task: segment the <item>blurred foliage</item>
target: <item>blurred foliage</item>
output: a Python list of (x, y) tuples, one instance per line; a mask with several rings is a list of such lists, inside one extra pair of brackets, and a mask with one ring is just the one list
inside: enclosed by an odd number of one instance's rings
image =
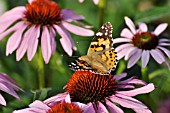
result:
[[(6, 44), (8, 38), (3, 39), (0, 43), (0, 72), (4, 72), (13, 78), (19, 85), (25, 92), (19, 92), (22, 101), (18, 101), (11, 96), (5, 93), (1, 92), (6, 99), (8, 103), (6, 107), (0, 106), (0, 112), (9, 113), (15, 109), (20, 109), (28, 106), (32, 102), (36, 99), (42, 100), (58, 93), (64, 92), (63, 88), (72, 74), (73, 72), (68, 68), (68, 64), (76, 58), (74, 57), (69, 57), (64, 51), (61, 46), (59, 42), (59, 35), (56, 39), (57, 45), (57, 49), (55, 53), (52, 57), (49, 64), (44, 66), (45, 78), (45, 89), (42, 91), (38, 90), (38, 65), (34, 65), (38, 63), (38, 55), (36, 54), (30, 63), (25, 56), (21, 61), (17, 62), (15, 59), (15, 53), (11, 54), (7, 58), (5, 54)], [(63, 9), (72, 9), (78, 14), (84, 15), (86, 19), (84, 22), (95, 27), (92, 29), (96, 32), (100, 26), (100, 18), (103, 18), (103, 23), (109, 21), (113, 24), (113, 37), (119, 37), (121, 31), (125, 26), (124, 20), (124, 16), (127, 16), (133, 19), (136, 23), (140, 21), (145, 22), (149, 24), (151, 28), (157, 26), (159, 23), (164, 22), (170, 23), (170, 0), (110, 0), (106, 0), (104, 11), (104, 16), (100, 17), (100, 10), (97, 6), (93, 4), (92, 0), (85, 0), (85, 2), (81, 4), (76, 0), (55, 0), (61, 7)], [(149, 64), (149, 74), (150, 82), (153, 82), (157, 87), (154, 91), (149, 94), (151, 100), (150, 105), (143, 99), (147, 95), (140, 95), (136, 97), (142, 101), (149, 106), (154, 113), (158, 106), (159, 102), (164, 99), (170, 95), (170, 78), (169, 69), (164, 65), (158, 65), (153, 59)], [(74, 56), (86, 55), (87, 50), (89, 45), (93, 37), (82, 37), (71, 34), (76, 45), (78, 50), (74, 52)], [(135, 65), (132, 69), (126, 69), (127, 62), (120, 60), (118, 66), (114, 74), (119, 74), (126, 71), (129, 76), (136, 76), (141, 77), (141, 70), (139, 65)], [(24, 6), (27, 2), (27, 0), (3, 0), (5, 3), (8, 10), (18, 6)], [(133, 111), (125, 108), (125, 113), (132, 113)], [(170, 36), (170, 32), (165, 33)], [(170, 29), (169, 29), (165, 31), (170, 31)]]

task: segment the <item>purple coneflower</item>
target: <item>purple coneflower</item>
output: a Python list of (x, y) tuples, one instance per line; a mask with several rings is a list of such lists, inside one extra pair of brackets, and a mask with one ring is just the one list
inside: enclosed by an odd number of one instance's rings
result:
[[(4, 73), (0, 73), (0, 90), (1, 90), (13, 96), (19, 100), (20, 100), (20, 99), (15, 90), (21, 90), (22, 92), (22, 89), (18, 87), (18, 86), (15, 81), (5, 74)], [(6, 102), (3, 96), (0, 94), (0, 104), (5, 106), (6, 104)]]
[[(94, 4), (96, 4), (96, 6), (99, 2), (99, 0), (93, 0)], [(79, 0), (80, 3), (84, 2), (84, 0)]]
[(83, 113), (83, 108), (84, 110), (87, 106), (87, 105), (76, 102), (73, 103), (71, 102), (69, 94), (65, 93), (61, 93), (63, 94), (59, 94), (48, 99), (44, 101), (41, 101), (37, 100), (33, 102), (33, 103), (28, 106), (31, 108), (27, 108), (20, 110), (16, 110), (12, 113), (24, 113), (22, 112), (29, 113)]
[[(154, 90), (154, 86), (152, 83), (148, 84), (145, 83), (145, 82), (135, 78), (135, 77), (130, 78), (125, 80), (120, 80), (126, 76), (126, 73), (122, 74), (118, 76), (114, 76), (110, 75), (106, 76), (101, 75), (92, 73), (88, 71), (76, 71), (71, 77), (65, 87), (67, 91), (70, 95), (72, 103), (73, 102), (79, 102), (88, 105), (88, 108), (85, 110), (90, 113), (92, 112), (97, 113), (123, 113), (123, 110), (119, 108), (116, 104), (120, 104), (122, 106), (127, 108), (131, 108), (133, 110), (138, 113), (151, 113), (147, 106), (146, 106), (141, 102), (132, 97), (137, 95), (140, 94), (148, 93)], [(136, 85), (140, 85), (143, 86), (139, 88), (135, 88)]]
[(116, 48), (116, 50), (118, 53), (118, 59), (120, 59), (123, 57), (127, 60), (129, 59), (127, 67), (129, 68), (132, 67), (141, 57), (142, 67), (146, 67), (149, 61), (150, 57), (150, 54), (155, 60), (155, 61), (161, 64), (164, 62), (169, 66), (168, 62), (165, 57), (164, 52), (170, 59), (170, 51), (163, 46), (168, 46), (170, 45), (170, 41), (169, 39), (161, 38), (157, 37), (167, 28), (168, 24), (167, 23), (163, 23), (157, 26), (157, 27), (153, 32), (149, 32), (146, 24), (141, 22), (137, 24), (140, 26), (138, 27), (140, 28), (136, 29), (134, 23), (127, 17), (125, 17), (125, 22), (129, 29), (128, 28), (124, 28), (121, 33), (121, 38), (117, 38), (113, 40), (113, 43), (124, 43), (126, 44), (122, 44)]
[(77, 50), (71, 37), (71, 36), (68, 31), (69, 31), (77, 35), (84, 36), (90, 36), (94, 35), (93, 31), (70, 24), (69, 22), (74, 22), (82, 24), (82, 23), (77, 21), (84, 19), (84, 17), (80, 15), (75, 14), (72, 10), (63, 9), (62, 11), (59, 6), (59, 5), (51, 0), (29, 0), (29, 3), (25, 6), (21, 6), (14, 8), (0, 16), (0, 40), (11, 33), (13, 33), (10, 37), (7, 43), (6, 51), (6, 55), (8, 55), (12, 53), (12, 52), (16, 50), (16, 60), (19, 61), (24, 55), (27, 50), (27, 56), (29, 61), (32, 60), (33, 56), (34, 56), (38, 46), (38, 43), (42, 44), (41, 45), (42, 52), (45, 63), (48, 63), (52, 54), (55, 52), (56, 48), (56, 44), (55, 40), (56, 36), (56, 32), (62, 37), (60, 38), (59, 39), (61, 44), (66, 53), (71, 56), (73, 51), (73, 50)]

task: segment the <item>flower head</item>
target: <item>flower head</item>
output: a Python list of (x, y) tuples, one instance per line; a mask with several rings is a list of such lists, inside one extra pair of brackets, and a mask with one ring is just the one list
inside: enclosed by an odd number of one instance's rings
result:
[[(96, 6), (99, 2), (99, 0), (93, 0), (94, 4), (96, 4)], [(84, 0), (79, 0), (80, 3), (84, 2)]]
[(71, 10), (63, 9), (62, 11), (61, 9), (57, 3), (52, 1), (53, 0), (29, 0), (29, 3), (25, 6), (21, 6), (14, 8), (0, 16), (0, 40), (4, 38), (6, 36), (11, 33), (13, 33), (10, 37), (7, 43), (6, 51), (6, 55), (8, 55), (12, 53), (12, 52), (16, 50), (16, 60), (19, 61), (24, 55), (27, 51), (27, 56), (29, 61), (32, 60), (32, 59), (36, 52), (39, 42), (41, 46), (43, 56), (45, 63), (48, 63), (52, 54), (55, 52), (56, 48), (56, 44), (55, 40), (56, 36), (56, 31), (61, 37), (59, 39), (63, 48), (67, 54), (71, 56), (73, 51), (73, 50), (77, 50), (71, 37), (71, 36), (68, 31), (69, 31), (77, 35), (84, 36), (91, 36), (94, 34), (93, 31), (70, 24), (69, 22), (75, 22), (84, 26), (85, 27), (87, 27), (77, 20), (81, 20), (85, 18), (84, 17), (76, 14)]
[[(20, 99), (16, 92), (17, 90), (21, 90), (22, 92), (22, 89), (18, 87), (18, 86), (15, 81), (5, 74), (4, 73), (0, 73), (0, 90), (1, 90), (13, 96), (19, 100), (20, 100)], [(6, 104), (6, 102), (2, 95), (0, 93), (0, 104), (5, 106)]]
[[(108, 110), (112, 113), (123, 113), (123, 111), (118, 107), (113, 103), (115, 103), (119, 104), (124, 107), (133, 109), (135, 112), (140, 113), (142, 111), (146, 113), (151, 113), (151, 111), (141, 102), (131, 97), (141, 94), (148, 93), (154, 90), (154, 86), (151, 82), (151, 84), (147, 84), (144, 82), (134, 77), (121, 81), (119, 81), (127, 75), (125, 73), (118, 76), (113, 76), (111, 75), (107, 76), (91, 73), (93, 72), (85, 71), (76, 71), (69, 80), (65, 88), (70, 95), (72, 103), (73, 102), (80, 102), (88, 105), (89, 106), (86, 110), (87, 112), (92, 111), (99, 113), (108, 113)], [(142, 87), (140, 88), (135, 88), (136, 85), (142, 85)]]
[(170, 59), (170, 51), (163, 46), (169, 46), (170, 44), (170, 40), (169, 39), (161, 38), (161, 40), (158, 36), (166, 29), (168, 25), (167, 23), (163, 23), (159, 25), (158, 26), (153, 32), (148, 31), (148, 28), (146, 24), (141, 22), (137, 24), (139, 24), (139, 28), (137, 29), (136, 30), (134, 23), (127, 17), (125, 17), (125, 19), (126, 25), (130, 28), (124, 28), (121, 33), (121, 38), (117, 38), (113, 40), (113, 43), (125, 43), (127, 44), (123, 44), (117, 47), (116, 50), (118, 53), (118, 59), (120, 59), (123, 57), (127, 60), (129, 59), (127, 68), (128, 66), (128, 68), (132, 67), (141, 57), (142, 63), (142, 67), (146, 67), (149, 61), (150, 57), (150, 55), (160, 64), (164, 62), (169, 66), (168, 62), (166, 60), (165, 53)]
[(41, 113), (83, 113), (84, 108), (88, 107), (87, 106), (87, 105), (76, 102), (72, 103), (70, 99), (70, 95), (66, 93), (63, 93), (59, 94), (50, 98), (45, 100), (46, 101), (41, 101), (37, 100), (33, 102), (33, 103), (28, 106), (31, 108), (27, 108), (20, 110), (16, 110), (12, 113), (21, 113), (25, 112), (34, 113), (36, 112)]

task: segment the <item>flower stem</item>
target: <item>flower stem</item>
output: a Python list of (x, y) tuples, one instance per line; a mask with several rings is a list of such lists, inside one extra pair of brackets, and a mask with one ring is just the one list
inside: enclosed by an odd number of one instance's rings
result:
[(39, 84), (39, 88), (40, 90), (44, 88), (45, 86), (45, 79), (44, 70), (44, 66), (43, 57), (41, 52), (41, 48), (39, 46), (38, 55), (38, 76)]
[(141, 68), (142, 76), (142, 80), (143, 80), (148, 83), (149, 83), (149, 76), (148, 71), (148, 67), (146, 66), (145, 68)]
[(106, 0), (100, 0), (98, 5), (99, 11), (99, 26), (101, 26), (104, 22), (104, 13), (106, 5)]

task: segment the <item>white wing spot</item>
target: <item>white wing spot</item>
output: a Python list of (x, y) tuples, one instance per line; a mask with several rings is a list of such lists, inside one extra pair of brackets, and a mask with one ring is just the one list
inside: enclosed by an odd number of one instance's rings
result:
[(100, 32), (99, 32), (95, 35), (98, 36), (102, 36), (104, 34)]
[(106, 36), (109, 34), (106, 32), (105, 35)]

